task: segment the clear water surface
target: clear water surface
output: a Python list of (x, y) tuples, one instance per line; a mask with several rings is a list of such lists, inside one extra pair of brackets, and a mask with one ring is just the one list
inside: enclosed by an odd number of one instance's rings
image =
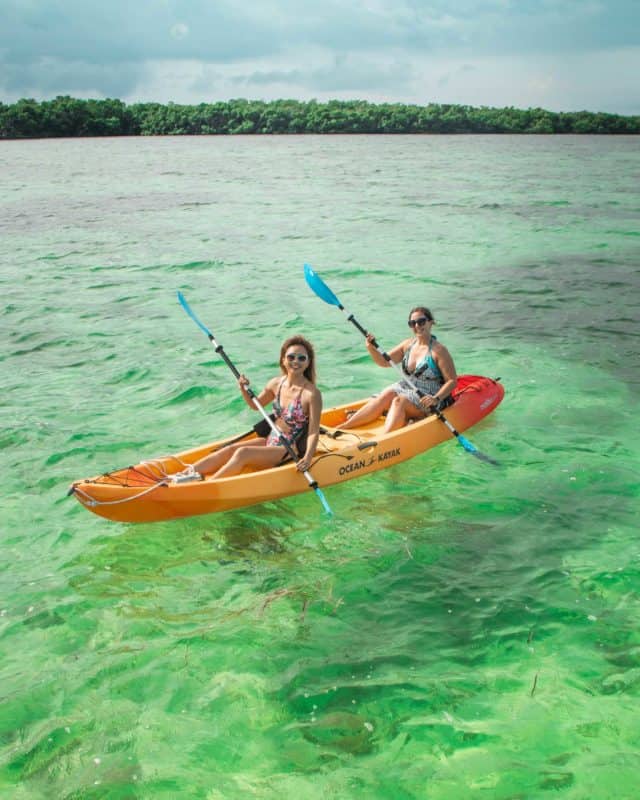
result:
[[(321, 137), (310, 136), (69, 140), (0, 143), (1, 439), (3, 470), (0, 585), (0, 794), (20, 800), (95, 798), (426, 798), (430, 800), (636, 798), (640, 763), (640, 544), (638, 540), (638, 310), (640, 295), (640, 151), (635, 137)], [(467, 434), (476, 446), (502, 461), (499, 469), (481, 463), (451, 442), (387, 472), (325, 490), (336, 518), (325, 518), (313, 493), (236, 512), (151, 525), (125, 526), (98, 519), (64, 494), (72, 480), (218, 437), (254, 423), (227, 369), (174, 299), (179, 288), (257, 387), (275, 373), (279, 343), (298, 330), (313, 339), (319, 354), (319, 378), (327, 406), (372, 393), (389, 378), (367, 358), (362, 340), (337, 309), (319, 302), (302, 281), (303, 262), (311, 263), (358, 318), (389, 348), (406, 335), (406, 312), (417, 302), (429, 304), (460, 371), (502, 377), (507, 397), (496, 413)]]

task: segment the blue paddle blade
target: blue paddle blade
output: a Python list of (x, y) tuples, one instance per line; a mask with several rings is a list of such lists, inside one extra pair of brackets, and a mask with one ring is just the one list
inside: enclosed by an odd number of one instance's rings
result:
[(460, 434), (458, 434), (457, 438), (462, 447), (468, 452), (484, 462), (497, 466), (499, 466), (499, 462), (478, 450), (470, 441)]
[(477, 448), (468, 440), (461, 434), (457, 432), (457, 437), (458, 441), (463, 448), (469, 452), (474, 454), (477, 452)]
[(201, 329), (210, 339), (213, 339), (213, 335), (206, 327), (197, 317), (190, 307), (183, 294), (178, 290), (177, 295), (179, 302), (185, 311)]
[(318, 486), (314, 490), (320, 501), (325, 511), (329, 516), (333, 516), (333, 513), (322, 491)]
[(343, 307), (337, 297), (318, 275), (314, 271), (309, 264), (304, 264), (304, 273), (305, 279), (310, 288), (324, 301), (329, 304), (334, 305), (342, 309)]

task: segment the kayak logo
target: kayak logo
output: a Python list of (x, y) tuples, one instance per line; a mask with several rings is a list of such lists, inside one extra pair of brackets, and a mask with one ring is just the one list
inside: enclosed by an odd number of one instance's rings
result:
[(382, 462), (387, 460), (387, 459), (396, 457), (396, 456), (400, 455), (400, 448), (396, 448), (391, 450), (390, 450), (378, 455), (378, 462)]
[(480, 408), (481, 410), (485, 410), (486, 408), (494, 403), (496, 399), (496, 395), (492, 395), (492, 396), (486, 399), (480, 404)]
[(338, 472), (340, 476), (359, 471), (367, 468), (378, 462), (378, 463), (383, 462), (389, 459), (394, 458), (400, 455), (400, 448), (395, 448), (378, 454), (377, 458), (373, 456), (367, 460), (363, 459), (350, 463), (339, 468)]
[(375, 462), (375, 458), (371, 458), (367, 461), (363, 459), (346, 465), (341, 467), (338, 472), (340, 476), (350, 473), (355, 472), (368, 467)]

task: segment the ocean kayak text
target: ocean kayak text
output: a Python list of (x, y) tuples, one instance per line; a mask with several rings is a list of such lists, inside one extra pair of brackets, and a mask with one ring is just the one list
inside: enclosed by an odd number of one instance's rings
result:
[[(343, 475), (364, 469), (374, 463), (375, 459), (366, 460), (363, 459), (340, 467), (339, 474)], [(394, 457), (400, 455), (400, 448), (395, 448), (379, 454), (377, 458), (378, 463)]]

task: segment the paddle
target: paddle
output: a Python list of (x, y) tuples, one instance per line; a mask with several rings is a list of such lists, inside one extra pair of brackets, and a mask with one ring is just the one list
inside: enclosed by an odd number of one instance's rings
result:
[[(314, 271), (309, 264), (304, 264), (304, 270), (305, 280), (314, 293), (327, 303), (336, 306), (347, 315), (347, 319), (366, 337), (369, 333), (356, 319), (353, 314), (348, 313), (337, 297), (321, 278)], [(460, 433), (457, 431), (441, 411), (432, 407), (434, 413), (437, 417), (448, 429), (466, 451), (483, 461), (498, 466), (498, 462), (480, 451)], [(374, 337), (372, 344), (387, 362), (401, 373), (404, 381), (408, 382), (415, 389), (419, 396), (425, 396), (424, 392), (420, 390), (413, 380), (403, 372), (400, 364), (394, 363), (388, 353), (380, 348)]]
[[(185, 311), (205, 334), (208, 338), (218, 354), (220, 355), (235, 377), (240, 379), (240, 373), (227, 355), (222, 345), (218, 344), (210, 330), (201, 322), (190, 307), (182, 293), (178, 290), (177, 294), (179, 302)], [(284, 446), (291, 458), (297, 463), (299, 459), (283, 433), (276, 425), (259, 401), (257, 397), (249, 386), (246, 391), (255, 406), (274, 433), (278, 435), (280, 444)], [(303, 474), (309, 485), (315, 492), (327, 514), (331, 515), (332, 511), (322, 491), (315, 480), (306, 469)]]

